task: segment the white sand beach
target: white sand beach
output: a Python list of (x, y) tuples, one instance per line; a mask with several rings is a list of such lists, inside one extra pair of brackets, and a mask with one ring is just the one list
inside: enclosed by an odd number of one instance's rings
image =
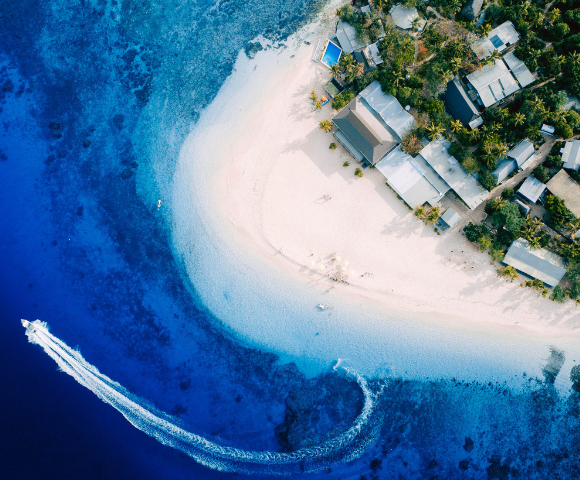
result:
[[(580, 312), (571, 301), (560, 305), (496, 276), (496, 266), (460, 233), (462, 225), (440, 236), (418, 220), (387, 186), (379, 170), (365, 169), (363, 179), (353, 175), (358, 164), (340, 145), (333, 151), (328, 147), (335, 137), (319, 129), (318, 122), (335, 114), (329, 102), (320, 112), (313, 112), (308, 98), (312, 89), (322, 96), (324, 83), (331, 77), (327, 68), (311, 59), (319, 35), (329, 30), (334, 20), (330, 13), (322, 26), (312, 25), (288, 41), (289, 48), (262, 50), (253, 61), (241, 53), (233, 73), (185, 143), (174, 179), (173, 214), (175, 246), (201, 299), (229, 330), (254, 345), (325, 367), (335, 358), (346, 358), (370, 375), (385, 371), (401, 375), (485, 378), (490, 373), (503, 380), (525, 372), (538, 376), (552, 344), (566, 351), (565, 372), (580, 356)], [(323, 275), (336, 270), (338, 263), (330, 260), (333, 253), (348, 261), (348, 285), (335, 283)], [(317, 303), (333, 306), (330, 311), (316, 312)], [(321, 274), (311, 267), (311, 262), (326, 265)], [(567, 387), (567, 378), (559, 377), (560, 387)]]

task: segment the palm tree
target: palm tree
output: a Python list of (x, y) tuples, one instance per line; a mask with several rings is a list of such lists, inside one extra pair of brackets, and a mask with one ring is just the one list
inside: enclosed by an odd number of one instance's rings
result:
[(319, 122), (319, 128), (327, 133), (331, 131), (333, 126), (332, 122), (328, 119), (326, 119)]
[(457, 133), (464, 128), (460, 120), (453, 120), (455, 121), (451, 121), (450, 126), (451, 130), (455, 133)]
[(316, 111), (320, 111), (322, 107), (322, 104), (320, 100), (316, 100), (313, 106)]
[(506, 205), (506, 201), (503, 198), (499, 197), (494, 197), (490, 202), (491, 206), (494, 211), (498, 211)]
[(450, 7), (454, 15), (461, 9), (461, 3), (457, 0), (452, 0), (450, 4)]
[(568, 61), (572, 67), (576, 67), (580, 66), (580, 53), (576, 52), (574, 52), (568, 56)]
[(494, 151), (495, 155), (497, 155), (497, 158), (501, 159), (503, 158), (507, 158), (507, 154), (508, 150), (505, 144), (500, 144), (495, 146)]
[(342, 73), (338, 64), (336, 63), (330, 67), (330, 70), (334, 78), (340, 78), (341, 74)]
[(506, 280), (510, 280), (512, 282), (519, 277), (514, 267), (510, 266), (505, 266), (507, 267), (500, 267), (497, 271), (498, 276), (499, 276), (506, 279)]
[(418, 16), (414, 18), (411, 23), (413, 32), (417, 31), (419, 26), (421, 22), (421, 20), (419, 16)]
[(494, 63), (495, 65), (496, 60), (500, 59), (501, 58), (501, 54), (497, 51), (499, 50), (494, 50), (488, 58), (486, 62), (486, 64), (489, 64)]
[(509, 111), (505, 108), (501, 108), (497, 113), (498, 116), (501, 121), (504, 121), (509, 115)]
[(485, 164), (488, 166), (494, 163), (497, 157), (496, 157), (495, 153), (491, 150), (487, 151), (484, 149), (485, 154), (481, 157)]
[(453, 71), (455, 72), (459, 71), (458, 70), (461, 66), (463, 62), (461, 58), (459, 57), (453, 57), (449, 60), (449, 64)]
[(537, 249), (541, 248), (540, 238), (539, 237), (534, 235), (535, 236), (531, 236), (528, 240), (528, 242), (530, 249)]
[(426, 209), (423, 205), (418, 205), (414, 212), (414, 215), (421, 220), (423, 220), (425, 219), (427, 214)]
[(513, 122), (515, 126), (523, 124), (526, 118), (525, 115), (519, 112), (518, 112), (514, 114), (513, 118)]
[(491, 25), (487, 23), (483, 25), (482, 26), (482, 36), (486, 37), (487, 36), (488, 36), (492, 29)]
[(400, 84), (400, 82), (404, 81), (406, 78), (406, 74), (407, 72), (401, 69), (397, 69), (392, 71), (393, 79), (393, 84), (398, 87)]
[(310, 98), (312, 102), (316, 102), (318, 99), (318, 98), (315, 91), (313, 90), (310, 95)]
[(547, 18), (550, 26), (554, 25), (560, 14), (560, 10), (557, 8), (555, 8), (547, 14)]
[(445, 130), (441, 125), (437, 124), (437, 125), (432, 122), (431, 123), (431, 124), (426, 127), (426, 128), (428, 132), (428, 138), (432, 141), (441, 138), (442, 134)]
[(440, 211), (440, 207), (438, 206), (434, 206), (432, 207), (431, 207), (427, 215), (426, 220), (427, 225), (433, 224), (436, 223), (439, 218)]
[(468, 132), (468, 134), (469, 140), (472, 142), (479, 140), (480, 136), (480, 133), (478, 129), (473, 129)]

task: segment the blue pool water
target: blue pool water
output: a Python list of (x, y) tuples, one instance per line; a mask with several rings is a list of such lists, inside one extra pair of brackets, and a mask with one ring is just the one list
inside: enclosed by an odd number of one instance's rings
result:
[(326, 48), (322, 58), (322, 63), (330, 67), (337, 63), (339, 60), (342, 50), (336, 45), (333, 42), (329, 41)]
[[(146, 197), (164, 199), (181, 143), (231, 72), (239, 51), (256, 51), (255, 38), (260, 34), (283, 47), (285, 39), (319, 6), (299, 0), (234, 0), (211, 3), (204, 0), (108, 1), (23, 0), (1, 3), (0, 55), (0, 386), (0, 479), (208, 479), (253, 478), (204, 467), (178, 449), (166, 446), (130, 423), (118, 411), (72, 377), (57, 370), (57, 365), (40, 347), (28, 343), (19, 319), (43, 319), (54, 334), (126, 391), (147, 401), (144, 408), (169, 414), (180, 427), (214, 443), (238, 449), (283, 452), (312, 447), (347, 430), (363, 410), (364, 398), (358, 384), (332, 371), (307, 379), (291, 364), (279, 364), (277, 356), (252, 349), (223, 330), (200, 300), (171, 249), (171, 224)], [(515, 392), (493, 380), (483, 384), (431, 378), (413, 382), (393, 378), (379, 400), (367, 450), (356, 461), (328, 465), (322, 473), (289, 475), (294, 478), (577, 478), (580, 458), (580, 412), (578, 396), (558, 393), (548, 381), (521, 377), (522, 391)], [(137, 177), (146, 177), (154, 167), (160, 180), (143, 192), (138, 188)]]

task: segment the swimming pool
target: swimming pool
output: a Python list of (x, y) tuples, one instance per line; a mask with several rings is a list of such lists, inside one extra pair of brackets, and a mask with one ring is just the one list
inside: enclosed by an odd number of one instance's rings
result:
[(330, 40), (327, 45), (324, 53), (322, 58), (322, 62), (329, 67), (337, 63), (340, 57), (342, 50), (335, 44)]

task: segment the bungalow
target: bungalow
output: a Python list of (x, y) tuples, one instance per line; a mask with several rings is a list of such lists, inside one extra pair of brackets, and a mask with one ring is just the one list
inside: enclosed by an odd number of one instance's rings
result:
[(546, 189), (546, 185), (541, 182), (532, 175), (530, 175), (524, 182), (518, 190), (517, 193), (523, 198), (535, 204), (540, 198)]
[[(360, 50), (367, 46), (370, 42), (365, 41), (358, 36), (354, 27), (350, 24), (341, 20), (338, 20), (336, 31), (336, 36), (342, 50), (347, 53), (351, 54), (355, 51)], [(386, 35), (382, 26), (378, 36), (379, 40)]]
[(523, 88), (529, 85), (535, 81), (535, 79), (530, 71), (526, 66), (525, 63), (516, 57), (513, 51), (504, 55), (503, 59), (518, 82), (521, 88)]
[(472, 43), (471, 47), (478, 59), (483, 60), (491, 55), (496, 50), (500, 53), (510, 45), (515, 44), (519, 39), (519, 35), (511, 21), (506, 21), (491, 31), (487, 36)]
[(483, 67), (467, 76), (470, 88), (473, 88), (477, 93), (479, 97), (479, 102), (486, 108), (494, 104), (515, 92), (520, 88), (503, 61), (500, 59)]
[(457, 225), (461, 219), (460, 215), (452, 208), (448, 208), (439, 219), (436, 225), (437, 230), (443, 233), (451, 229)]
[(433, 206), (440, 201), (443, 195), (426, 177), (426, 172), (417, 161), (398, 146), (383, 158), (376, 166), (376, 167), (385, 177), (389, 185), (403, 200), (408, 205), (414, 209), (427, 203)]
[(564, 260), (558, 255), (543, 248), (537, 249), (531, 249), (528, 242), (522, 238), (519, 238), (512, 243), (505, 256), (503, 263), (512, 266), (518, 271), (528, 276), (542, 281), (547, 285), (552, 287), (557, 285), (566, 273), (566, 266)]
[(338, 127), (334, 135), (337, 139), (351, 154), (357, 161), (375, 165), (388, 153), (400, 143), (403, 136), (415, 126), (415, 122), (412, 116), (404, 110), (396, 99), (390, 95), (383, 93), (379, 83), (375, 81), (365, 89), (354, 99), (335, 115), (333, 122)]
[(567, 169), (578, 171), (580, 167), (580, 140), (572, 140), (566, 142), (565, 146), (560, 151), (562, 154), (563, 167)]
[(363, 49), (363, 53), (366, 59), (366, 60), (370, 67), (376, 67), (384, 62), (380, 55), (378, 47), (378, 42), (377, 42), (367, 46)]
[[(396, 26), (400, 28), (405, 30), (413, 28), (413, 23), (419, 16), (417, 9), (413, 7), (409, 8), (403, 6), (399, 4), (394, 6), (393, 6), (389, 12)], [(418, 29), (422, 29), (427, 22), (424, 20), (419, 20), (418, 25), (417, 24)]]
[(422, 160), (434, 170), (440, 178), (448, 187), (448, 189), (452, 189), (470, 209), (474, 209), (484, 201), (488, 196), (489, 192), (479, 185), (473, 176), (469, 175), (455, 158), (449, 154), (448, 149), (450, 143), (444, 139), (440, 139), (430, 143), (417, 155), (416, 160)]
[(453, 118), (460, 121), (464, 126), (468, 126), (472, 129), (476, 128), (483, 123), (479, 110), (469, 96), (463, 85), (456, 76), (454, 79), (448, 82), (445, 94), (445, 102), (447, 109)]
[(554, 177), (547, 182), (546, 187), (551, 193), (564, 201), (566, 206), (575, 216), (580, 217), (580, 187), (568, 174), (564, 169), (561, 169)]
[(542, 124), (540, 131), (544, 133), (553, 136), (555, 132), (555, 128), (556, 127), (545, 124)]
[[(432, 206), (439, 202), (448, 191), (453, 189), (462, 200), (472, 209), (484, 201), (488, 197), (488, 192), (478, 185), (475, 179), (464, 170), (456, 159), (449, 154), (447, 149), (449, 145), (448, 140), (432, 141), (414, 158), (406, 153), (398, 146), (389, 152), (381, 161), (376, 164), (376, 168), (384, 175), (392, 189), (413, 209), (426, 203)], [(450, 215), (454, 212), (450, 212), (448, 220), (453, 223)]]
[(507, 158), (499, 162), (498, 166), (492, 173), (496, 178), (498, 184), (507, 178), (511, 173), (517, 169), (524, 170), (529, 167), (536, 158), (536, 156), (533, 144), (529, 140), (524, 139), (508, 152)]
[(463, 16), (469, 20), (474, 20), (479, 14), (483, 4), (483, 0), (469, 0), (463, 8), (461, 12)]

